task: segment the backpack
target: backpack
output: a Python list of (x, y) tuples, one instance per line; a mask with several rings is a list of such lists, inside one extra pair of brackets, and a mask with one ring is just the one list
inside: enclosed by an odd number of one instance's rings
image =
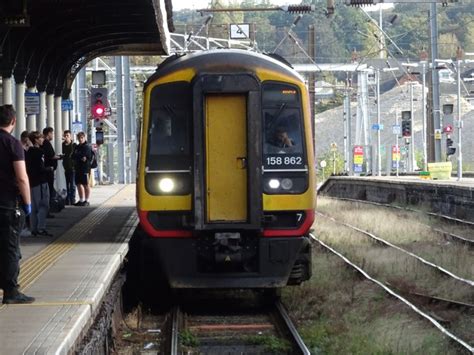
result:
[(90, 164), (92, 170), (93, 169), (97, 168), (98, 165), (95, 152), (93, 151), (92, 150), (91, 166)]

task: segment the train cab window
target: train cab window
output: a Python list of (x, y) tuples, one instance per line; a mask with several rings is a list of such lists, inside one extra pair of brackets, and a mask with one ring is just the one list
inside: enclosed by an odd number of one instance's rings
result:
[[(151, 92), (148, 131), (148, 141), (146, 166), (147, 170), (147, 190), (154, 194), (188, 194), (191, 190), (191, 168), (192, 163), (191, 156), (192, 139), (191, 141), (192, 127), (191, 121), (192, 113), (191, 88), (189, 83), (179, 82), (156, 86)], [(174, 182), (175, 188), (170, 191), (159, 188), (159, 181), (166, 178)]]
[(302, 112), (300, 95), (297, 87), (286, 84), (271, 82), (262, 85), (263, 142), (264, 192), (268, 194), (282, 194), (303, 193), (307, 188), (307, 174)]
[(149, 152), (150, 156), (161, 155), (188, 155), (189, 153), (190, 143), (187, 134), (189, 133), (188, 124), (186, 118), (186, 114), (182, 108), (167, 105), (165, 106), (151, 111), (150, 128), (150, 148)]
[[(268, 169), (272, 166), (287, 167), (292, 167), (300, 165), (304, 165), (304, 138), (302, 126), (302, 120), (300, 100), (300, 96), (297, 88), (288, 85), (273, 83), (263, 84), (262, 99), (263, 112), (264, 142), (263, 148), (264, 158), (264, 164)], [(286, 160), (284, 156), (288, 156)]]

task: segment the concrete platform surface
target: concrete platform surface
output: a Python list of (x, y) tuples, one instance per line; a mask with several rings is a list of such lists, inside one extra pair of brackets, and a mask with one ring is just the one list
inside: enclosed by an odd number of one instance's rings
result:
[(91, 324), (102, 299), (121, 265), (128, 250), (128, 241), (137, 223), (135, 208), (135, 185), (111, 185), (92, 188), (91, 207), (81, 207), (69, 206), (53, 219), (48, 219), (48, 229), (56, 236), (52, 237), (34, 237), (22, 238), (22, 248), (23, 260), (21, 265), (20, 280), (21, 290), (37, 299), (32, 305), (1, 305), (0, 310), (0, 354), (66, 354), (70, 352), (81, 335)]

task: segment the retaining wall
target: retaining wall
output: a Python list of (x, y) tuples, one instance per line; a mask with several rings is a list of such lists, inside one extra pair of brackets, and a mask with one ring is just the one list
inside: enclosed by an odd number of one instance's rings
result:
[(340, 176), (342, 177), (330, 177), (319, 189), (319, 194), (334, 197), (341, 197), (382, 203), (411, 206), (417, 206), (418, 208), (453, 217), (474, 222), (474, 186), (464, 185), (457, 185), (453, 183), (445, 183), (438, 181), (427, 181), (414, 179), (412, 180), (391, 180), (387, 178), (353, 177)]

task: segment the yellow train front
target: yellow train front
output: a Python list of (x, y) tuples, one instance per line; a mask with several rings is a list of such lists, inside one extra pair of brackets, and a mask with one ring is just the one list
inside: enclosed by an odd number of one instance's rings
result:
[(141, 230), (142, 268), (149, 273), (161, 272), (172, 288), (271, 288), (300, 283), (311, 276), (311, 251), (308, 233), (314, 219), (315, 191), (314, 159), (308, 94), (302, 78), (285, 63), (266, 55), (238, 50), (215, 50), (170, 58), (163, 62), (145, 84), (137, 182), (137, 204)]

